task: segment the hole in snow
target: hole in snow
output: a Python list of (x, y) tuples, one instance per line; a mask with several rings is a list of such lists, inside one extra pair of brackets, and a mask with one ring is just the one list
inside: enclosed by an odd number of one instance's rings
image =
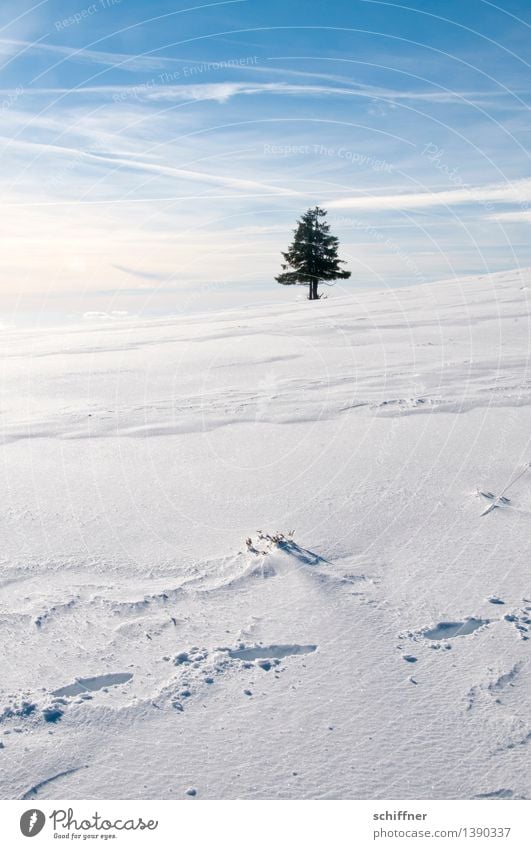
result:
[(471, 634), (476, 630), (491, 621), (473, 618), (466, 619), (468, 620), (453, 622), (441, 622), (432, 628), (425, 629), (420, 633), (425, 637), (432, 640), (442, 640), (454, 637)]
[(59, 696), (74, 696), (89, 691), (96, 691), (106, 687), (113, 686), (128, 682), (134, 676), (130, 673), (112, 673), (89, 678), (79, 678), (74, 683), (53, 691), (52, 695)]
[(267, 646), (262, 646), (246, 647), (229, 651), (230, 657), (243, 660), (252, 660), (264, 658), (282, 658), (287, 656), (303, 654), (314, 652), (318, 646), (311, 644), (307, 645), (287, 644), (274, 644)]

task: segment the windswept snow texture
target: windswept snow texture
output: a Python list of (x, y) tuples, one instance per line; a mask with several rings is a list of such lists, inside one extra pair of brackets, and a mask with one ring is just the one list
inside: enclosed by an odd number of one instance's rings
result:
[[(0, 624), (4, 663), (0, 689), (0, 794), (5, 798), (216, 798), (529, 798), (531, 595), (529, 576), (531, 529), (531, 377), (529, 365), (531, 275), (527, 270), (404, 289), (199, 316), (42, 331), (3, 331), (0, 394), (1, 483)], [(479, 493), (506, 498), (502, 508), (480, 516), (490, 501)]]

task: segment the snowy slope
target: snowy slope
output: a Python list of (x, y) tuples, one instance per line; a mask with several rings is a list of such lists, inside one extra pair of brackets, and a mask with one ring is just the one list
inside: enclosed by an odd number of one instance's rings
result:
[[(531, 595), (530, 578), (531, 506), (531, 375), (529, 371), (531, 272), (523, 271), (346, 297), (159, 321), (125, 321), (48, 331), (3, 331), (0, 390), (2, 473), (0, 580), (0, 632), (5, 651), (0, 701), (1, 795), (5, 798), (195, 798), (266, 798), (519, 798), (529, 796)], [(519, 475), (496, 510), (480, 515), (492, 501), (477, 491), (498, 495)], [(258, 532), (295, 534), (279, 544), (259, 537)]]

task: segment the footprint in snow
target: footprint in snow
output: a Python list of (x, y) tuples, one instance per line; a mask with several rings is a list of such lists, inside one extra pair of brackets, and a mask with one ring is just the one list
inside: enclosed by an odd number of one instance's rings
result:
[[(233, 670), (246, 669), (260, 669), (267, 673), (274, 668), (278, 671), (283, 671), (280, 667), (281, 661), (288, 657), (313, 653), (317, 648), (317, 644), (273, 644), (265, 645), (259, 644), (247, 645), (242, 642), (235, 648), (221, 647), (213, 650), (201, 649), (195, 646), (188, 650), (183, 650), (176, 655), (173, 662), (178, 669), (177, 679), (164, 689), (169, 696), (171, 705), (179, 712), (184, 712), (184, 700), (188, 699), (205, 684), (211, 686), (215, 684), (218, 677)], [(253, 694), (251, 690), (247, 689), (243, 693), (248, 696)]]
[(92, 691), (97, 691), (107, 687), (110, 687), (125, 683), (131, 680), (133, 676), (132, 673), (111, 673), (89, 678), (79, 678), (73, 683), (61, 688), (52, 691), (52, 695), (60, 697), (64, 696), (68, 697), (78, 695)]
[(12, 721), (29, 720), (34, 724), (42, 720), (46, 723), (55, 724), (61, 720), (71, 697), (78, 696), (83, 701), (93, 699), (92, 692), (125, 683), (131, 680), (133, 676), (131, 673), (112, 673), (90, 678), (80, 678), (71, 684), (52, 691), (51, 696), (51, 701), (41, 707), (37, 702), (22, 699), (19, 703), (15, 700), (0, 712), (0, 724)]
[(420, 634), (427, 639), (437, 641), (469, 635), (485, 625), (489, 624), (490, 620), (477, 619), (473, 617), (462, 621), (445, 621), (437, 623), (435, 626), (421, 630)]
[[(437, 649), (451, 649), (453, 645), (446, 640), (471, 635), (476, 631), (490, 624), (491, 620), (471, 617), (465, 620), (447, 621), (441, 621), (432, 626), (425, 627), (417, 631), (411, 631), (405, 632), (399, 635), (400, 640), (410, 639), (416, 642), (423, 640), (429, 641), (430, 648)], [(406, 660), (413, 655), (403, 655)]]

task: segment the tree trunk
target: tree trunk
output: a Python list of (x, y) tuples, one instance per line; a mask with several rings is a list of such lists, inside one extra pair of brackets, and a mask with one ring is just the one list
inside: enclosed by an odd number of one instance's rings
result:
[(310, 284), (310, 300), (315, 300), (319, 299), (318, 292), (318, 280), (313, 280)]

